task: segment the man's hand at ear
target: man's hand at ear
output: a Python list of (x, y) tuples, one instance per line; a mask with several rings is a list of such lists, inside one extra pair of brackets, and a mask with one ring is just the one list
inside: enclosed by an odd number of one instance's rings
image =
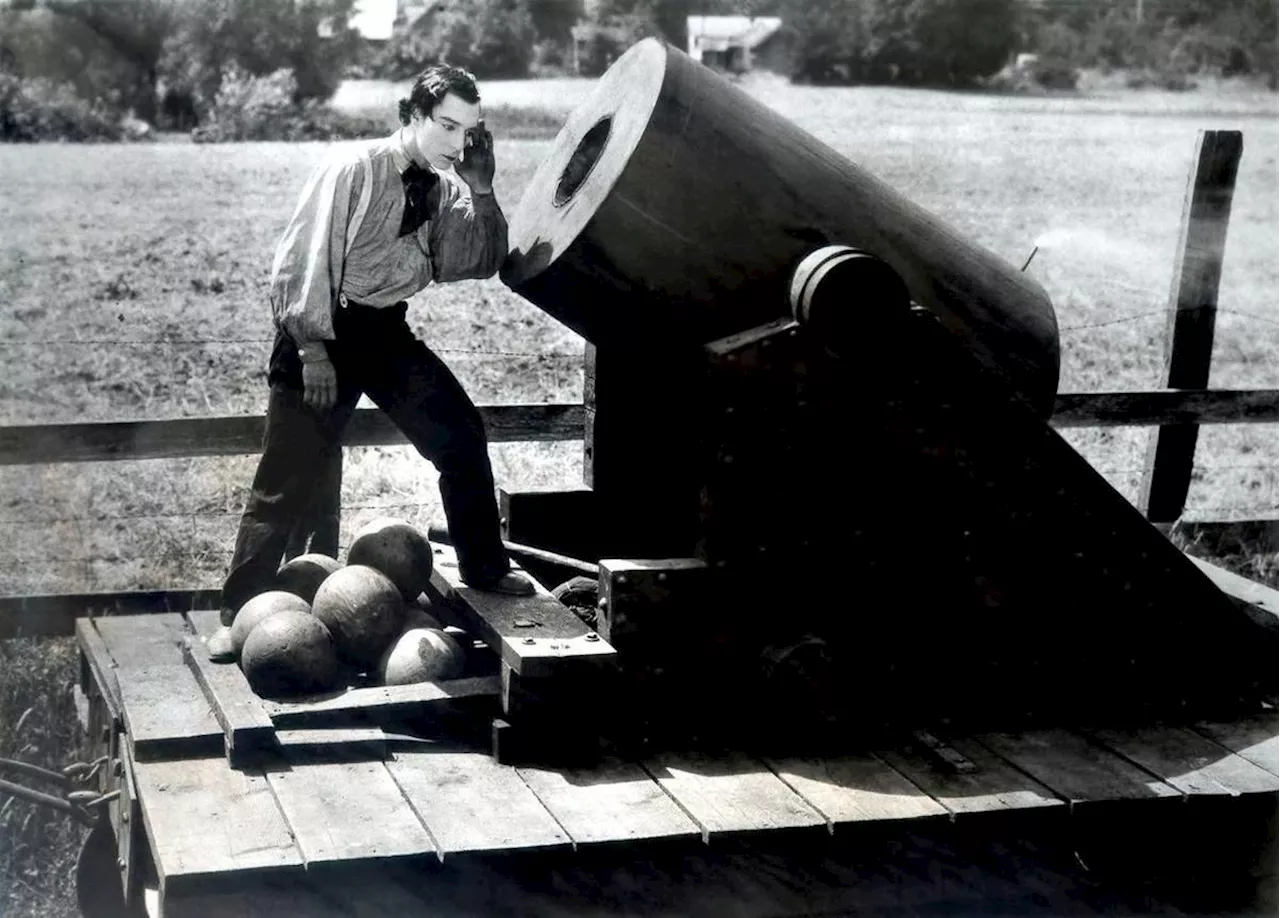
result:
[(455, 167), (456, 174), (465, 181), (475, 194), (488, 194), (492, 192), (492, 183), (496, 168), (493, 146), (493, 135), (484, 127), (484, 122), (480, 121), (475, 129), (473, 141), (465, 148), (463, 157)]

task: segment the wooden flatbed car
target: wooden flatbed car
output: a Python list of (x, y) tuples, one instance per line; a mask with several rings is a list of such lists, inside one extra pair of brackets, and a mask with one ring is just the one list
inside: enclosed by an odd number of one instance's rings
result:
[[(133, 913), (160, 916), (608, 915), (741, 916), (976, 914), (1184, 914), (1197, 909), (1264, 914), (1275, 908), (1275, 820), (1280, 751), (1275, 710), (1264, 707), (1234, 722), (1156, 725), (1137, 732), (1048, 730), (948, 738), (951, 763), (919, 738), (846, 756), (761, 759), (739, 753), (663, 753), (638, 761), (607, 758), (585, 769), (500, 765), (483, 745), (396, 736), (377, 724), (292, 721), (268, 704), (234, 713), (235, 726), (254, 725), (270, 738), (246, 764), (232, 766), (226, 710), (216, 711), (189, 650), (216, 621), (216, 612), (82, 617), (76, 624), (92, 739), (115, 767), (103, 771), (104, 790), (121, 791), (109, 808), (123, 888)], [(103, 901), (120, 894), (104, 883)]]

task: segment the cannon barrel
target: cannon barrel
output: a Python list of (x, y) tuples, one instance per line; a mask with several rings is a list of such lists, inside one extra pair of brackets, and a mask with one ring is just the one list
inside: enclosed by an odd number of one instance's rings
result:
[[(599, 346), (705, 343), (788, 315), (788, 286), (800, 260), (823, 245), (845, 244), (879, 259), (900, 276), (912, 299), (965, 341), (979, 361), (1000, 372), (1043, 417), (1050, 413), (1060, 373), (1058, 331), (1051, 301), (1039, 283), (917, 205), (890, 186), (670, 45), (649, 38), (633, 46), (602, 76), (592, 94), (573, 111), (511, 217), (509, 254), (500, 274), (506, 284)], [(876, 310), (873, 291), (854, 310)]]

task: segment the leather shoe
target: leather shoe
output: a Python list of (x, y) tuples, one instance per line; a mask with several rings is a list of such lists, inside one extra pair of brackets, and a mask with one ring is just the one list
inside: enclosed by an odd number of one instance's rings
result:
[(208, 656), (212, 663), (231, 663), (236, 661), (236, 656), (231, 637), (230, 628), (224, 625), (211, 635), (207, 641)]
[(523, 575), (513, 571), (509, 571), (496, 580), (477, 583), (468, 583), (468, 585), (478, 590), (519, 597), (524, 596), (531, 596), (536, 593), (536, 589), (532, 581)]

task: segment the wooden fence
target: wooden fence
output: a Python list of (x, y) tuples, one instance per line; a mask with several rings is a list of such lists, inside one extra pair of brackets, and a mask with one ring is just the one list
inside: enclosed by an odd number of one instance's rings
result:
[[(1242, 139), (1238, 131), (1202, 131), (1184, 208), (1181, 240), (1169, 307), (1169, 331), (1166, 348), (1167, 388), (1144, 391), (1068, 393), (1058, 395), (1050, 424), (1059, 428), (1098, 426), (1158, 426), (1147, 457), (1138, 505), (1153, 523), (1166, 529), (1182, 515), (1191, 478), (1199, 426), (1209, 424), (1274, 424), (1280, 421), (1280, 390), (1207, 389), (1223, 251)], [(186, 419), (0, 427), (0, 465), (37, 464), (252, 454), (260, 450), (264, 421), (260, 415)], [(0, 637), (70, 634), (77, 614), (188, 609), (218, 602), (216, 590), (178, 590), (70, 595), (0, 597)], [(481, 406), (491, 442), (582, 440), (585, 412), (582, 404)], [(406, 442), (396, 427), (377, 409), (359, 409), (343, 435), (347, 446), (391, 445)]]

